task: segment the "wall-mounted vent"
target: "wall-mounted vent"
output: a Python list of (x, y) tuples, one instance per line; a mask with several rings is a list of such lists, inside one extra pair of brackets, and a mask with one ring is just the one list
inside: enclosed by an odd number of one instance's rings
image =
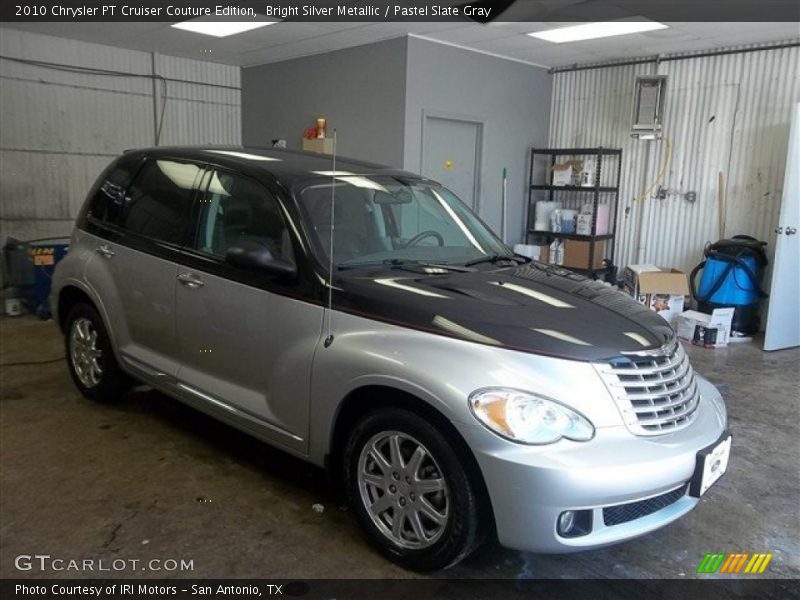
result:
[(663, 113), (667, 75), (659, 75), (657, 76), (637, 76), (635, 83), (632, 115), (631, 136), (642, 139), (659, 139), (662, 134)]

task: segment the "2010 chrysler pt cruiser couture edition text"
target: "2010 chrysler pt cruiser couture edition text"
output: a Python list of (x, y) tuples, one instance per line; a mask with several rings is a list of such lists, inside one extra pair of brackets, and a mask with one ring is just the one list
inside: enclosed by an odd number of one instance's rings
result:
[(730, 447), (725, 404), (716, 389), (693, 371), (670, 326), (658, 315), (618, 291), (556, 267), (528, 261), (515, 255), (446, 188), (419, 176), (359, 162), (337, 160), (335, 172), (328, 157), (297, 152), (253, 149), (162, 148), (127, 152), (108, 167), (91, 190), (77, 222), (68, 256), (58, 266), (53, 284), (53, 305), (65, 337), (72, 379), (83, 394), (94, 400), (115, 400), (135, 378), (339, 476), (368, 538), (395, 562), (413, 569), (437, 569), (455, 564), (492, 533), (507, 547), (537, 552), (570, 552), (619, 542), (659, 528), (687, 513), (726, 469)]

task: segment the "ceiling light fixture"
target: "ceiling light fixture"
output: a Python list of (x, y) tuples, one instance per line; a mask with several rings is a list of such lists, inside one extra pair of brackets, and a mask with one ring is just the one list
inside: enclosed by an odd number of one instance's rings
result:
[(230, 156), (252, 160), (257, 161), (282, 161), (282, 159), (268, 156), (258, 155), (247, 153), (235, 151), (219, 150), (208, 150), (208, 152), (217, 154)]
[(602, 38), (656, 30), (667, 28), (668, 26), (658, 22), (650, 21), (616, 21), (612, 22), (597, 22), (528, 33), (526, 35), (554, 43), (562, 43)]
[(257, 21), (243, 22), (221, 21), (210, 21), (190, 20), (172, 24), (172, 27), (193, 32), (216, 37), (227, 37), (277, 23), (279, 21)]

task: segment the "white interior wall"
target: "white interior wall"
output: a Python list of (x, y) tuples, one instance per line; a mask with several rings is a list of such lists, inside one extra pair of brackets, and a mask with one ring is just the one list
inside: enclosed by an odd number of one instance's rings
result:
[[(624, 156), (615, 262), (622, 267), (639, 261), (638, 211), (644, 207), (643, 262), (689, 270), (700, 261), (704, 244), (719, 239), (718, 178), (722, 171), (726, 201), (723, 215), (725, 237), (744, 233), (768, 242), (770, 255), (774, 249), (776, 227), (781, 198), (792, 105), (800, 100), (800, 46), (788, 48), (634, 65), (565, 72), (554, 74), (550, 138), (551, 147), (599, 146), (622, 148)], [(632, 94), (636, 74), (667, 74), (668, 78), (664, 124), (666, 137), (672, 146), (671, 159), (662, 185), (670, 191), (664, 200), (653, 199), (651, 193), (643, 203), (635, 201), (655, 178), (666, 158), (667, 142), (635, 141), (629, 135)], [(698, 193), (696, 203), (687, 202), (682, 195), (690, 190)]]
[[(68, 235), (88, 189), (104, 166), (127, 148), (154, 146), (156, 125), (160, 118), (163, 81), (153, 81), (153, 73), (166, 79), (167, 99), (159, 145), (184, 144), (239, 144), (241, 139), (240, 94), (240, 69), (236, 67), (117, 48), (2, 28), (0, 32), (0, 137), (0, 245), (10, 236), (25, 240)], [(119, 72), (122, 76), (113, 76), (68, 72), (10, 61), (8, 57)], [(129, 77), (129, 73), (148, 77)]]

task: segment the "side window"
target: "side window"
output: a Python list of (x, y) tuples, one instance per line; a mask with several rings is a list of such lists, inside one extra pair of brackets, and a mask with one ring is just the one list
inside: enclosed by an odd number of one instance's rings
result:
[(290, 237), (277, 200), (268, 190), (250, 179), (229, 171), (210, 171), (208, 189), (201, 198), (201, 208), (195, 247), (202, 252), (224, 258), (229, 248), (241, 245), (257, 245), (269, 250), (274, 257), (294, 264), (294, 256)]
[(135, 179), (129, 191), (120, 225), (126, 230), (152, 239), (173, 243), (182, 243), (193, 195), (199, 184), (201, 169), (198, 165), (168, 160), (148, 160)]
[(141, 156), (123, 156), (108, 167), (96, 184), (87, 205), (86, 215), (91, 218), (109, 224), (117, 224), (124, 204), (126, 191), (141, 163)]

